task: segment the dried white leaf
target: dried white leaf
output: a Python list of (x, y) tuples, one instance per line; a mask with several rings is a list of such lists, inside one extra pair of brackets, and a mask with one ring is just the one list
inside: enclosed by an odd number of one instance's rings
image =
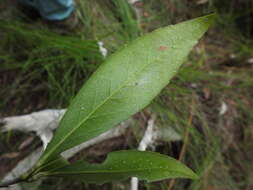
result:
[(224, 102), (222, 102), (219, 112), (219, 115), (223, 115), (227, 112), (228, 108), (227, 104)]
[(45, 148), (51, 139), (53, 135), (53, 130), (57, 128), (59, 122), (66, 111), (66, 109), (48, 109), (36, 112), (20, 116), (16, 116), (8, 117), (1, 119), (0, 118), (0, 123), (4, 123), (3, 124), (1, 131), (4, 132), (12, 130), (16, 130), (24, 132), (34, 132), (39, 136), (43, 143), (43, 147)]
[(104, 43), (101, 41), (99, 41), (98, 44), (100, 53), (104, 56), (102, 57), (106, 57), (108, 53), (108, 50), (104, 47)]
[(247, 60), (247, 63), (252, 64), (253, 64), (253, 58), (251, 58)]

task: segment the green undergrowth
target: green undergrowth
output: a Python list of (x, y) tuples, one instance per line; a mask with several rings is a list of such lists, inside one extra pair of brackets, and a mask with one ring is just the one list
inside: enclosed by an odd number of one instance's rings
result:
[[(253, 129), (253, 69), (252, 64), (248, 60), (253, 56), (250, 26), (246, 25), (244, 29), (237, 24), (246, 16), (251, 14), (253, 9), (250, 1), (230, 1), (226, 3), (216, 0), (210, 0), (203, 4), (185, 0), (180, 1), (144, 0), (140, 7), (143, 12), (142, 18), (138, 21), (134, 11), (124, 0), (111, 0), (97, 1), (77, 1), (77, 14), (81, 23), (73, 33), (61, 34), (53, 27), (44, 23), (40, 18), (33, 21), (15, 8), (0, 13), (0, 38), (0, 116), (22, 114), (46, 108), (65, 108), (84, 82), (98, 66), (105, 60), (99, 51), (97, 41), (103, 41), (110, 54), (131, 40), (154, 29), (216, 11), (220, 15), (215, 26), (211, 30), (193, 51), (184, 65), (171, 82), (143, 113), (148, 119), (150, 111), (157, 114), (157, 125), (162, 128), (172, 128), (186, 140), (174, 142), (164, 142), (155, 149), (162, 153), (178, 158), (183, 148), (185, 148), (182, 158), (183, 162), (199, 174), (202, 179), (195, 181), (177, 180), (173, 186), (174, 190), (186, 189), (191, 190), (211, 190), (227, 189), (232, 190), (243, 189), (247, 190), (252, 189), (253, 185), (252, 177), (253, 171), (251, 160), (253, 153), (252, 133)], [(129, 182), (116, 183), (99, 186), (75, 183), (67, 180), (53, 180), (48, 179), (36, 188), (41, 189), (123, 189), (129, 189)], [(140, 189), (155, 190), (167, 190), (171, 181), (165, 181), (157, 183), (140, 183)], [(126, 147), (131, 148), (136, 148), (142, 135), (136, 135), (134, 142), (129, 143)], [(8, 137), (1, 134), (1, 143), (7, 143), (12, 134)], [(142, 117), (136, 116), (140, 123), (144, 123), (141, 129), (145, 129), (145, 122)], [(1, 153), (8, 152), (3, 146)]]

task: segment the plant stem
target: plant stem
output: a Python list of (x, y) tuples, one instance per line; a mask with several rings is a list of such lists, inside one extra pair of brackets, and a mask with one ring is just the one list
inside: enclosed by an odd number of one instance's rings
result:
[(2, 183), (0, 183), (0, 188), (9, 187), (11, 185), (19, 183), (24, 181), (26, 180), (19, 178), (15, 178), (17, 179), (13, 179)]
[[(187, 124), (186, 129), (184, 133), (184, 137), (183, 141), (184, 143), (182, 148), (180, 152), (179, 159), (179, 161), (183, 161), (182, 160), (186, 151), (186, 148), (188, 144), (189, 138), (189, 130), (190, 126), (192, 123), (194, 111), (194, 98), (192, 93), (191, 111), (190, 114), (188, 121), (188, 126)], [(168, 190), (172, 190), (174, 185), (175, 185), (176, 180), (174, 179), (172, 179), (169, 184), (168, 189)]]

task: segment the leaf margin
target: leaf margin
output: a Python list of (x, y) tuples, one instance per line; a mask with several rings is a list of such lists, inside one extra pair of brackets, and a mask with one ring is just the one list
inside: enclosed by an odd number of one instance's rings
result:
[[(108, 182), (125, 180), (130, 177), (137, 177), (142, 180), (149, 182), (153, 182), (171, 178), (186, 178), (196, 180), (200, 178), (193, 171), (177, 160), (171, 157), (155, 152), (148, 151), (126, 150), (110, 152), (104, 162), (100, 164), (91, 164), (85, 161), (79, 161), (65, 167), (51, 171), (41, 173), (45, 176), (52, 177), (66, 177), (80, 180), (88, 183), (103, 184)], [(131, 168), (130, 173), (136, 172), (139, 173), (140, 171), (147, 172), (151, 175), (153, 174), (154, 170), (159, 170), (162, 177), (155, 177), (144, 176), (147, 174), (135, 174), (137, 175), (130, 174), (125, 175), (121, 173), (127, 173), (128, 171), (119, 170), (114, 172), (111, 166), (114, 164), (116, 165), (120, 162), (126, 165), (128, 161), (123, 158), (129, 157), (130, 154), (131, 157), (136, 156), (137, 161), (134, 162), (142, 167), (140, 159), (144, 160), (148, 158), (148, 162), (153, 159), (156, 159), (161, 162), (167, 162), (168, 165), (182, 169), (181, 171), (171, 170), (169, 171), (172, 173), (174, 172), (174, 174), (170, 174), (172, 176), (165, 177), (163, 172), (167, 169), (164, 164), (152, 169), (151, 167), (146, 165), (141, 169), (135, 166)], [(117, 177), (113, 179), (110, 175), (108, 179), (102, 179), (100, 182), (96, 175), (96, 171), (99, 176), (104, 172), (106, 176), (111, 174), (110, 173), (123, 175), (124, 176), (120, 179)], [(81, 175), (85, 175), (89, 176), (94, 175), (94, 180), (81, 179), (79, 178)], [(81, 169), (82, 165), (87, 167), (90, 170), (78, 171), (73, 170), (76, 168)], [(103, 170), (99, 169), (100, 166)], [(123, 166), (121, 165), (119, 168)], [(114, 163), (112, 162), (117, 161)]]

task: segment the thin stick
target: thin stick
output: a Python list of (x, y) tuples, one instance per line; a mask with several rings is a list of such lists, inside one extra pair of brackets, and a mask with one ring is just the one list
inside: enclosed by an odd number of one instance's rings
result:
[(13, 179), (2, 183), (0, 183), (0, 188), (5, 188), (10, 186), (11, 185), (17, 184), (18, 183), (23, 182), (26, 180), (19, 178), (15, 178), (17, 179)]
[[(188, 123), (186, 127), (184, 135), (184, 139), (183, 141), (184, 143), (179, 156), (179, 161), (183, 161), (182, 160), (186, 151), (186, 148), (188, 144), (189, 136), (189, 129), (192, 122), (193, 117), (193, 113), (194, 109), (193, 108), (194, 100), (192, 96), (191, 110), (190, 115), (188, 121)], [(175, 179), (172, 179), (169, 184), (168, 189), (168, 190), (172, 190), (173, 187), (176, 181)]]
[[(147, 127), (143, 137), (139, 145), (138, 150), (143, 151), (145, 151), (147, 148), (148, 147), (152, 145), (156, 139), (154, 137), (154, 127), (156, 116), (155, 117), (154, 113), (148, 121)], [(139, 182), (138, 178), (134, 177), (132, 177), (131, 180), (131, 190), (138, 190), (138, 184)]]

